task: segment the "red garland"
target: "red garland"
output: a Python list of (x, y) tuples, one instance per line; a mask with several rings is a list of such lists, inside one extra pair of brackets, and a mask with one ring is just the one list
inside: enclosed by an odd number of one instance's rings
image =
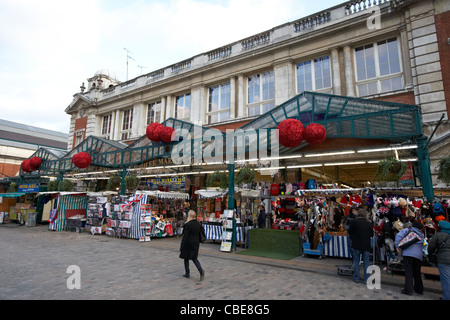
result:
[(167, 143), (172, 142), (172, 133), (176, 130), (171, 127), (164, 127), (160, 132), (160, 137), (163, 142)]
[(161, 132), (164, 127), (162, 124), (158, 123), (151, 123), (151, 124), (147, 126), (146, 133), (147, 138), (152, 141), (155, 142), (159, 142), (161, 139), (161, 135), (160, 137)]
[(326, 138), (326, 129), (321, 125), (316, 123), (312, 123), (305, 127), (304, 137), (307, 142), (311, 145), (315, 145), (320, 144), (324, 142)]
[(75, 154), (72, 158), (72, 162), (76, 167), (81, 168), (87, 168), (92, 162), (92, 158), (89, 153), (83, 152), (82, 152)]
[(287, 119), (279, 123), (277, 127), (278, 131), (278, 138), (279, 142), (282, 146), (291, 148), (300, 145), (304, 138), (304, 131), (305, 129), (303, 125), (299, 120), (295, 119)]

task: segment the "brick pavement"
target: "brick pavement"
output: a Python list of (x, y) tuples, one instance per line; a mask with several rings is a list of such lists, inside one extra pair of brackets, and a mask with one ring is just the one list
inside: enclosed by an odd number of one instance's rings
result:
[[(86, 233), (49, 231), (47, 226), (28, 227), (6, 224), (0, 226), (0, 241), (2, 245), (0, 260), (0, 282), (1, 288), (0, 299), (5, 300), (39, 299), (54, 300), (90, 299), (107, 300), (123, 299), (128, 300), (220, 300), (224, 299), (245, 300), (438, 300), (441, 292), (439, 280), (424, 280), (425, 295), (406, 296), (399, 293), (403, 283), (403, 275), (393, 275), (383, 274), (381, 289), (370, 290), (363, 284), (354, 284), (350, 277), (337, 274), (336, 264), (351, 264), (348, 259), (327, 258), (320, 260), (316, 258), (299, 257), (288, 261), (220, 252), (219, 244), (209, 241), (201, 246), (199, 259), (206, 272), (205, 280), (200, 282), (195, 268), (191, 262), (191, 278), (186, 279), (181, 276), (184, 272), (183, 261), (178, 258), (180, 237), (157, 239), (144, 243), (130, 239), (120, 239)], [(69, 265), (77, 265), (81, 271), (81, 289), (68, 289), (66, 283), (70, 275), (67, 271)]]

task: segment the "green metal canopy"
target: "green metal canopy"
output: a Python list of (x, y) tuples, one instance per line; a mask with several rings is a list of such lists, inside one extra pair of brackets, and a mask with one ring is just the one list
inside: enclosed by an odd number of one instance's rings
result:
[[(286, 119), (292, 118), (300, 120), (305, 127), (309, 124), (314, 122), (324, 126), (327, 132), (327, 138), (345, 138), (382, 139), (396, 143), (414, 140), (418, 143), (418, 153), (422, 183), (432, 189), (428, 152), (426, 148), (426, 138), (422, 132), (421, 113), (419, 106), (312, 92), (303, 92), (239, 128), (234, 134), (235, 138), (248, 139), (246, 153), (249, 149), (259, 150), (264, 146), (270, 150), (273, 133), (279, 123)], [(235, 153), (237, 149), (229, 149), (230, 142), (222, 150), (217, 143), (217, 139), (203, 139), (205, 132), (212, 129), (180, 120), (171, 118), (164, 121), (163, 125), (178, 129), (183, 129), (185, 133), (190, 135), (190, 139), (180, 138), (172, 143), (152, 142), (144, 135), (130, 145), (97, 137), (90, 136), (69, 152), (64, 154), (55, 152), (45, 148), (40, 149), (32, 156), (40, 156), (43, 161), (38, 174), (61, 174), (78, 169), (71, 162), (72, 156), (79, 152), (88, 152), (92, 158), (92, 165), (109, 168), (121, 168), (124, 176), (127, 168), (144, 163), (152, 159), (170, 158), (174, 147), (184, 146), (189, 149), (191, 155), (201, 157), (205, 148), (214, 144), (216, 153), (224, 156), (227, 149)], [(286, 148), (279, 145), (279, 154), (286, 154), (293, 153), (309, 144), (304, 142), (296, 148)], [(216, 131), (223, 138), (227, 138), (226, 133)]]

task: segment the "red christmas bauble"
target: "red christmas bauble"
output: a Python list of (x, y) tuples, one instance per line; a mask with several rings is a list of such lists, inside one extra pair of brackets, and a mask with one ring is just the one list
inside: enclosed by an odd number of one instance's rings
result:
[(89, 153), (85, 152), (81, 152), (76, 154), (72, 157), (72, 162), (76, 167), (81, 168), (87, 168), (92, 162), (92, 158)]
[(161, 129), (160, 133), (160, 137), (163, 142), (167, 143), (172, 142), (172, 133), (176, 130), (171, 127), (165, 127)]
[(161, 139), (160, 135), (162, 130), (164, 127), (162, 124), (158, 123), (151, 123), (151, 124), (147, 126), (146, 133), (146, 137), (147, 135), (148, 139), (154, 142), (159, 142)]
[(40, 166), (42, 162), (42, 159), (39, 157), (32, 157), (30, 160), (30, 165), (33, 170), (33, 171), (38, 169)]
[(24, 160), (21, 164), (21, 169), (25, 172), (29, 173), (33, 171), (31, 167), (30, 159), (28, 159)]
[(291, 148), (300, 145), (304, 138), (304, 131), (305, 129), (303, 125), (299, 120), (295, 119), (287, 119), (279, 123), (277, 127), (278, 131), (278, 138), (279, 142), (282, 146)]
[(321, 125), (316, 123), (312, 123), (305, 127), (304, 138), (309, 144), (314, 145), (320, 144), (324, 142), (326, 138), (326, 129)]

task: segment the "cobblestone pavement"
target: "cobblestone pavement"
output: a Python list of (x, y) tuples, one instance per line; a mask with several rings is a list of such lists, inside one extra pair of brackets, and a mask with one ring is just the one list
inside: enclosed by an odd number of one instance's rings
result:
[[(336, 265), (351, 263), (348, 259), (327, 258), (323, 259), (300, 257), (287, 261), (220, 252), (218, 243), (208, 242), (201, 246), (199, 260), (206, 271), (206, 277), (201, 283), (195, 268), (191, 262), (191, 279), (183, 278), (183, 262), (178, 256), (181, 238), (177, 237), (157, 239), (145, 243), (130, 239), (120, 239), (86, 233), (49, 231), (46, 225), (30, 227), (5, 224), (0, 226), (0, 241), (2, 245), (0, 260), (0, 299), (7, 300), (37, 299), (42, 300), (115, 300), (221, 300), (225, 299), (244, 300), (438, 300), (441, 295), (439, 280), (424, 280), (425, 291), (423, 295), (406, 296), (400, 293), (403, 282), (403, 275), (391, 275), (383, 274), (381, 288), (370, 290), (363, 283), (355, 284), (349, 276), (338, 275)], [(81, 274), (81, 289), (68, 289), (66, 280), (72, 275), (66, 271), (70, 265), (79, 266)]]

